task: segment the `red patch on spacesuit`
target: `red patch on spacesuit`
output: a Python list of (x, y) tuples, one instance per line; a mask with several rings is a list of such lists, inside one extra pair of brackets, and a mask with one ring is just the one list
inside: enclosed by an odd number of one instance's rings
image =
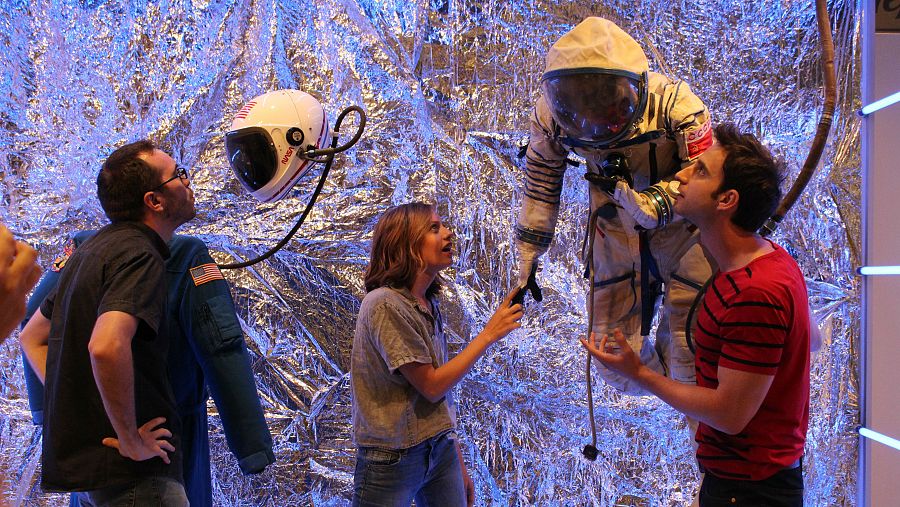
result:
[(63, 252), (55, 259), (51, 265), (51, 271), (55, 272), (59, 272), (63, 269), (69, 258), (72, 254), (76, 248), (74, 238), (70, 238), (65, 244)]
[(190, 269), (190, 274), (196, 287), (214, 280), (223, 280), (224, 278), (216, 263), (208, 263)]
[(710, 121), (707, 121), (697, 130), (687, 132), (685, 138), (689, 159), (693, 160), (698, 157), (712, 145), (713, 141), (713, 133)]

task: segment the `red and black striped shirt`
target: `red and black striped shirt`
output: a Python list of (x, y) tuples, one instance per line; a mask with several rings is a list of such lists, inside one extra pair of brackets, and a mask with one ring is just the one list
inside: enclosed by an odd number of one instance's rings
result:
[(718, 367), (774, 376), (773, 382), (760, 408), (740, 434), (728, 435), (700, 422), (696, 435), (698, 463), (708, 472), (726, 479), (763, 480), (797, 460), (802, 455), (808, 426), (810, 333), (807, 291), (803, 275), (792, 257), (773, 242), (775, 251), (757, 258), (743, 268), (715, 275), (702, 301), (693, 335), (696, 347), (697, 384), (714, 390), (718, 385)]

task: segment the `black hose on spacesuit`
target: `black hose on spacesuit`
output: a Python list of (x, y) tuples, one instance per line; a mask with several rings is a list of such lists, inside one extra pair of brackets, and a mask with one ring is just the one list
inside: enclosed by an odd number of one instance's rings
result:
[[(587, 253), (588, 257), (587, 261), (588, 271), (587, 273), (591, 288), (588, 303), (588, 317), (587, 340), (590, 336), (593, 331), (593, 325), (594, 313), (593, 309), (594, 301), (594, 267), (593, 258), (594, 236), (593, 232), (596, 227), (596, 222), (601, 208), (597, 208), (591, 215), (588, 224), (587, 234), (586, 238), (588, 242)], [(587, 357), (585, 370), (586, 376), (587, 399), (592, 437), (592, 443), (584, 446), (582, 452), (585, 458), (591, 461), (595, 461), (598, 455), (596, 427), (594, 410), (591, 375), (591, 354), (586, 352)]]
[[(366, 113), (358, 106), (350, 106), (342, 111), (336, 119), (331, 146), (330, 148), (315, 150), (309, 150), (305, 152), (298, 152), (297, 156), (316, 162), (326, 163), (323, 171), (306, 207), (289, 233), (273, 247), (263, 254), (248, 261), (226, 264), (218, 264), (219, 269), (238, 269), (253, 265), (270, 257), (284, 246), (295, 234), (303, 223), (310, 212), (320, 194), (332, 165), (335, 154), (347, 150), (357, 142), (362, 135), (366, 122)], [(344, 119), (353, 110), (359, 115), (360, 121), (356, 134), (351, 140), (339, 147), (337, 145), (340, 126)]]
[(714, 277), (710, 277), (700, 288), (695, 296), (687, 315), (685, 330), (685, 337), (687, 346), (692, 354), (696, 353), (692, 338), (692, 331), (695, 313), (696, 313), (696, 309), (706, 292)]

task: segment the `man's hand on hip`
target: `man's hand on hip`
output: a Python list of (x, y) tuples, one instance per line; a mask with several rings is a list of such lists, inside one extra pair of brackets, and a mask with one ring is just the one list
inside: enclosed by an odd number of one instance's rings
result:
[(156, 417), (138, 428), (136, 435), (128, 439), (106, 438), (102, 440), (103, 445), (117, 449), (122, 456), (135, 461), (143, 461), (158, 457), (162, 459), (167, 465), (171, 463), (167, 452), (174, 452), (176, 448), (165, 438), (171, 438), (172, 434), (167, 428), (158, 427), (167, 420), (163, 417)]

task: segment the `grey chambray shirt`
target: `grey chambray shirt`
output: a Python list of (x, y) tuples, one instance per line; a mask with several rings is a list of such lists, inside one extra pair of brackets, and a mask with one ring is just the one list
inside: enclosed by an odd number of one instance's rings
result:
[(356, 326), (351, 357), (351, 379), (353, 402), (353, 440), (357, 446), (390, 449), (405, 449), (416, 445), (429, 438), (456, 427), (456, 408), (451, 392), (434, 404), (419, 393), (398, 370), (400, 366), (414, 362), (431, 364), (436, 368), (447, 362), (448, 350), (437, 299), (431, 298), (431, 312), (421, 306), (408, 289), (383, 287), (368, 293), (362, 302)]

